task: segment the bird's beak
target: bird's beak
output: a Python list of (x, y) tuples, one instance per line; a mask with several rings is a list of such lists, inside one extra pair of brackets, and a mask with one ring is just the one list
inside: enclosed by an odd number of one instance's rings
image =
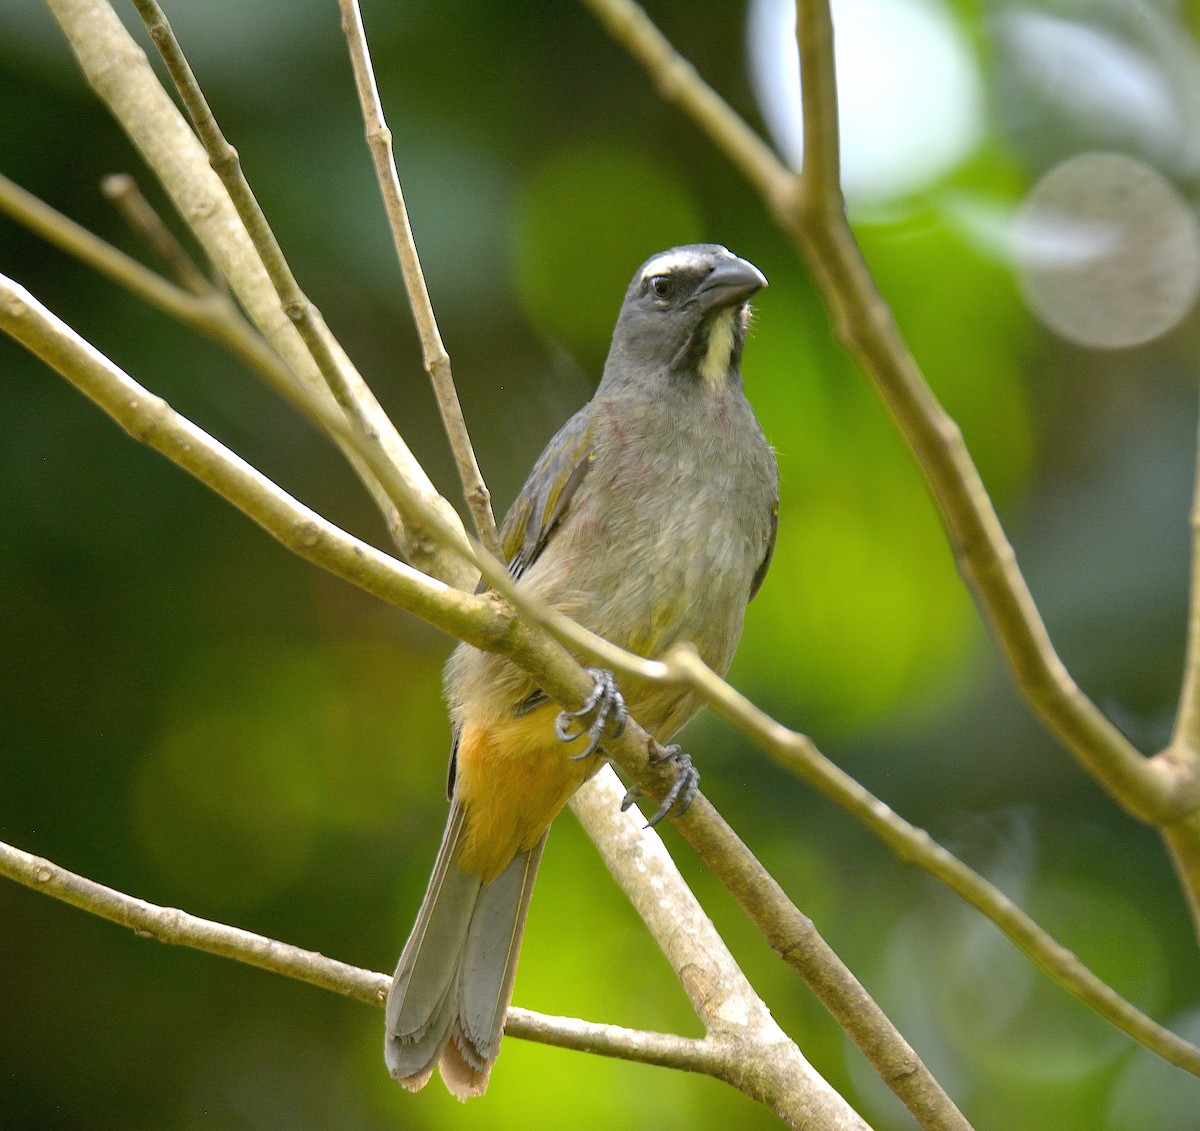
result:
[(734, 258), (720, 262), (700, 285), (692, 296), (691, 302), (697, 304), (704, 314), (717, 309), (741, 304), (768, 285), (767, 280), (759, 269), (744, 259)]

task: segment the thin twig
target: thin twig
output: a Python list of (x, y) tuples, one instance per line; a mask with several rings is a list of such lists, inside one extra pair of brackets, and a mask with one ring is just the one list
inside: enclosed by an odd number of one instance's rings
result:
[(0, 209), (52, 244), (171, 317), (222, 344), (323, 431), (349, 442), (350, 432), (345, 417), (329, 398), (315, 397), (249, 323), (230, 299), (205, 280), (206, 291), (198, 294), (175, 285), (4, 177), (0, 174)]
[(803, 80), (801, 90), (803, 130), (803, 155), (800, 185), (803, 192), (812, 197), (812, 207), (844, 208), (840, 180), (840, 153), (833, 24), (830, 15), (829, 0), (805, 0), (797, 5), (797, 36)]
[[(303, 293), (244, 174), (237, 151), (224, 136), (186, 58), (157, 0), (132, 0), (177, 87), (211, 163), (225, 187), (270, 277), (287, 318), (294, 324), (324, 380), (358, 436), (372, 472), (383, 486), (394, 506), (408, 517), (411, 492), (405, 479), (382, 446), (378, 432), (345, 366), (317, 309)], [(460, 533), (448, 522), (437, 533), (451, 547), (459, 547), (469, 561), (470, 553), (463, 545)]]
[(142, 194), (135, 179), (127, 173), (107, 175), (101, 182), (101, 190), (130, 226), (147, 244), (152, 251), (185, 289), (198, 296), (210, 295), (216, 289), (211, 281), (201, 272), (183, 246)]
[(1191, 578), (1186, 659), (1172, 745), (1178, 752), (1180, 757), (1191, 763), (1194, 772), (1200, 777), (1200, 437), (1197, 438), (1196, 479), (1191, 514), (1192, 544)]
[[(132, 930), (139, 936), (166, 944), (184, 946), (295, 979), (375, 1007), (383, 1007), (392, 978), (384, 974), (355, 967), (313, 951), (127, 895), (5, 843), (0, 843), (0, 875), (82, 910)], [(509, 1012), (505, 1034), (556, 1046), (720, 1076), (721, 1058), (713, 1042), (551, 1016), (513, 1007)]]
[(339, 0), (343, 31), (346, 36), (368, 142), (411, 309), (421, 344), (424, 365), (429, 375), (479, 542), (498, 560), (503, 557), (489, 495), (477, 462), (453, 379), (450, 361), (439, 331), (415, 243), (394, 158), (391, 133), (386, 124), (357, 0)]
[[(222, 277), (227, 280), (247, 314), (313, 399), (327, 400), (332, 410), (341, 413), (300, 334), (282, 309), (275, 288), (223, 185), (208, 164), (204, 149), (112, 7), (106, 0), (45, 0), (77, 58), (85, 77), (138, 149)], [(404, 557), (425, 572), (461, 588), (472, 589), (479, 573), (451, 547), (461, 544), (461, 526), (453, 509), (440, 495), (339, 347), (330, 343), (370, 423), (371, 444), (378, 446), (414, 495), (459, 534), (445, 543), (440, 535), (399, 511), (357, 445), (338, 438), (337, 443), (385, 516)]]
[[(1175, 725), (1171, 741), (1161, 757), (1175, 766), (1181, 782), (1191, 781), (1194, 789), (1200, 787), (1200, 437), (1197, 438), (1196, 475), (1191, 513), (1192, 553), (1186, 653)], [(1163, 833), (1177, 873), (1183, 878), (1195, 931), (1200, 941), (1200, 802), (1188, 818), (1165, 827)]]

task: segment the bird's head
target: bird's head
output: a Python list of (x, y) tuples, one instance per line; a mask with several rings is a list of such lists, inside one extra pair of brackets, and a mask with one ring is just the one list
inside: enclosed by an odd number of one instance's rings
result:
[(639, 268), (627, 290), (614, 333), (603, 382), (609, 386), (630, 382), (661, 381), (663, 376), (696, 385), (719, 388), (739, 379), (739, 365), (750, 315), (748, 300), (768, 282), (756, 267), (717, 244), (701, 244), (676, 247), (651, 257)]

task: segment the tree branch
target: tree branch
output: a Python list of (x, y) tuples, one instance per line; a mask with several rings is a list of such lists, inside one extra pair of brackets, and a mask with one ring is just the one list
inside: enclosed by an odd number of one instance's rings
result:
[[(157, 0), (132, 0), (169, 71), (207, 153), (209, 162), (220, 178), (264, 266), (283, 309), (297, 331), (333, 397), (345, 414), (357, 441), (356, 450), (385, 491), (391, 503), (410, 525), (423, 526), (421, 513), (410, 506), (412, 493), (410, 478), (385, 445), (376, 420), (375, 402), (345, 356), (336, 344), (315, 305), (304, 295), (243, 173), (237, 151), (224, 136)], [(470, 561), (472, 551), (464, 544), (460, 523), (442, 517), (435, 531), (442, 543)]]
[[(106, 0), (45, 0), (77, 58), (85, 77), (138, 149), (219, 272), (228, 281), (248, 315), (288, 366), (308, 395), (339, 410), (295, 327), (284, 313), (274, 287), (221, 182), (208, 165), (204, 150), (153, 72), (145, 56)], [(409, 488), (453, 528), (458, 517), (440, 496), (344, 355), (333, 345), (342, 368), (362, 403), (368, 405), (370, 422), (378, 444)], [(465, 589), (474, 585), (475, 569), (450, 547), (462, 541), (445, 543), (417, 524), (392, 514), (391, 528), (405, 558), (428, 573)], [(394, 510), (383, 487), (355, 446), (335, 435), (336, 441), (385, 514)]]
[(216, 291), (216, 287), (199, 269), (182, 245), (142, 194), (134, 178), (127, 174), (119, 173), (106, 176), (101, 183), (101, 190), (133, 231), (137, 233), (182, 287), (196, 296), (204, 296)]
[[(1200, 438), (1198, 438), (1196, 481), (1191, 514), (1192, 553), (1186, 658), (1174, 731), (1170, 745), (1159, 757), (1173, 765), (1182, 783), (1190, 781), (1193, 795), (1200, 789)], [(1189, 817), (1163, 829), (1176, 871), (1185, 878), (1190, 908), (1198, 940), (1200, 940), (1200, 800)]]
[(802, 0), (797, 5), (797, 36), (802, 77), (801, 104), (803, 127), (803, 173), (800, 184), (801, 191), (810, 196), (812, 207), (844, 210), (840, 180), (840, 149), (833, 25), (828, 0)]
[(572, 797), (571, 807), (600, 851), (606, 865), (665, 954), (705, 1027), (706, 1041), (714, 1057), (713, 1073), (771, 1108), (792, 1127), (861, 1127), (861, 1121), (812, 1067), (792, 1040), (781, 1030), (744, 975), (709, 918), (687, 886), (657, 833), (644, 827), (637, 811), (621, 812), (624, 789), (607, 766)]
[(487, 551), (501, 561), (503, 556), (490, 503), (490, 495), (477, 463), (453, 379), (450, 361), (439, 331), (414, 240), (393, 153), (391, 133), (385, 121), (357, 0), (339, 0), (343, 30), (347, 40), (368, 142), (411, 309), (421, 343), (424, 366), (429, 375), (478, 538)]
[(777, 722), (707, 668), (693, 648), (678, 648), (664, 660), (677, 678), (705, 692), (708, 703), (717, 714), (734, 724), (781, 765), (825, 795), (886, 844), (901, 861), (926, 871), (995, 924), (1023, 953), (1059, 985), (1127, 1035), (1171, 1063), (1200, 1077), (1200, 1049), (1153, 1021), (1117, 993), (1046, 932), (1001, 891), (936, 842), (925, 831), (910, 824), (824, 756), (810, 739)]
[(314, 398), (260, 334), (248, 323), (232, 300), (205, 280), (206, 290), (199, 292), (177, 286), (81, 226), (0, 174), (0, 210), (49, 242), (169, 316), (221, 344), (303, 414), (322, 432), (340, 438), (346, 446), (354, 444), (344, 415), (330, 397)]
[[(391, 983), (391, 976), (362, 969), (296, 946), (127, 895), (5, 843), (0, 843), (0, 875), (79, 909), (135, 931), (138, 936), (231, 959), (381, 1008)], [(695, 1072), (724, 1078), (724, 1059), (718, 1042), (550, 1016), (514, 1007), (509, 1012), (505, 1030), (507, 1035), (565, 1048)]]
[[(38, 302), (23, 288), (0, 274), (0, 327), (69, 381), (124, 428), (133, 439), (150, 446), (218, 493), (299, 556), (447, 631), (487, 648), (511, 632), (514, 621), (495, 601), (465, 593), (432, 578), (344, 532), (302, 504), (130, 377)], [(587, 677), (581, 673), (580, 684), (586, 689)]]

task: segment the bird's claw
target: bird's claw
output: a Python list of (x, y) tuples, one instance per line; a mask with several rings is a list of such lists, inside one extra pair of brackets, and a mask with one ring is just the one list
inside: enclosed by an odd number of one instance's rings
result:
[[(579, 709), (574, 711), (562, 710), (556, 718), (555, 729), (557, 737), (565, 744), (586, 735), (589, 740), (587, 747), (580, 753), (569, 756), (571, 760), (583, 760), (593, 755), (604, 737), (617, 737), (622, 733), (628, 720), (628, 710), (611, 672), (603, 669), (587, 668), (587, 672), (593, 677), (594, 685), (592, 691)], [(574, 726), (575, 722), (586, 720), (591, 719), (577, 731)]]
[[(680, 816), (687, 810), (698, 791), (700, 776), (689, 755), (677, 744), (662, 746), (655, 745), (650, 760), (653, 765), (665, 762), (674, 762), (677, 771), (675, 779), (665, 796), (658, 810), (648, 821), (646, 827), (651, 829), (675, 809)], [(643, 793), (636, 785), (629, 789), (622, 801), (621, 808), (623, 812), (632, 806)]]

